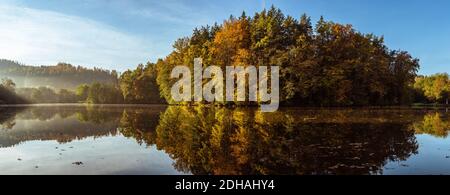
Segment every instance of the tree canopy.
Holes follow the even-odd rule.
[[[417,77],[415,81],[414,88],[420,91],[429,100],[434,102],[438,102],[444,100],[446,101],[446,104],[448,104],[448,100],[450,95],[450,80],[449,75],[445,73],[444,74],[440,73],[442,74],[437,74],[429,76],[421,76]]]
[[[408,104],[412,102],[412,88],[419,66],[419,60],[413,57],[406,51],[390,50],[384,43],[384,38],[371,34],[365,34],[356,30],[350,25],[345,25],[329,21],[321,18],[314,27],[308,15],[303,15],[298,19],[283,14],[278,8],[273,8],[257,13],[251,18],[244,13],[239,17],[232,16],[221,25],[205,26],[194,30],[191,36],[178,39],[173,45],[174,51],[164,59],[157,61],[157,80],[161,94],[169,103],[175,103],[171,100],[170,89],[176,80],[170,78],[170,72],[176,65],[186,65],[193,68],[193,58],[203,58],[204,65],[230,66],[268,66],[275,65],[280,67],[280,81],[281,99],[284,104],[330,106],[374,105],[393,105]]]
[[[156,65],[152,63],[147,63],[145,66],[141,64],[134,70],[130,70],[126,71],[120,76],[119,83],[120,88],[124,101],[130,103],[162,103],[164,102],[162,98],[160,98],[159,93],[158,86],[156,82],[156,78],[157,74]]]

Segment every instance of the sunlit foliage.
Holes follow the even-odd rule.
[[[206,26],[195,30],[191,36],[179,39],[174,44],[174,51],[164,59],[157,62],[157,79],[162,97],[172,104],[170,89],[175,81],[169,77],[172,69],[178,65],[186,65],[192,68],[194,58],[203,58],[205,66],[209,65],[228,66],[243,66],[248,65],[261,66],[280,65],[282,101],[286,104],[328,106],[377,105],[398,105],[411,103],[413,99],[412,86],[420,62],[405,51],[397,51],[388,49],[384,42],[383,38],[372,34],[365,34],[356,30],[350,25],[344,25],[329,21],[322,18],[314,26],[308,16],[304,15],[297,19],[290,16],[285,16],[279,9],[273,8],[257,13],[251,18],[244,13],[239,17],[231,17],[220,25]]]
[[[446,104],[450,103],[449,102],[450,92],[450,82],[449,75],[447,74],[434,74],[436,75],[427,76],[423,76],[417,77],[415,81],[414,88],[418,90],[429,100],[435,102],[442,102],[444,99]]]

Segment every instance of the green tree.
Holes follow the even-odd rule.
[[[86,101],[88,97],[89,93],[89,90],[90,86],[86,84],[81,84],[83,85],[78,86],[76,90],[76,95],[77,95],[79,100],[84,101]]]
[[[86,102],[92,104],[113,104],[122,103],[123,99],[120,91],[121,90],[116,87],[112,85],[110,85],[99,83],[94,83],[89,87],[89,91],[88,96]]]
[[[424,95],[426,97],[431,101],[438,102],[444,100],[447,105],[449,103],[450,89],[450,79],[448,74],[443,74],[439,73],[441,74],[437,74],[429,76],[425,76],[417,77],[415,80],[414,88],[415,88],[421,91]]]
[[[123,73],[120,78],[119,83],[120,88],[125,102],[130,103],[161,103],[163,102],[159,94],[159,90],[157,82],[157,69],[155,64],[151,63],[147,63],[145,67],[141,64],[134,70],[129,70]]]

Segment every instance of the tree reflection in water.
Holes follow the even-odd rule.
[[[425,115],[422,121],[420,121],[416,122],[412,125],[417,134],[425,134],[432,135],[436,137],[445,138],[448,136],[448,131],[450,131],[450,126],[449,117],[445,118],[442,113],[436,112],[434,113],[430,113]]]
[[[12,129],[16,124],[14,119],[15,119],[16,114],[23,110],[22,108],[6,107],[0,107],[0,125],[1,129],[6,130]]]
[[[61,143],[66,143],[75,140],[80,140],[89,137],[101,137],[111,135],[116,135],[120,117],[124,109],[119,108],[74,106],[75,107],[59,106],[51,106],[49,107],[27,107],[7,108],[1,114],[8,113],[9,117],[6,121],[12,121],[13,125],[5,127],[5,122],[1,123],[0,138],[0,147],[11,147],[27,141],[38,140],[44,141],[49,140],[55,140]]]
[[[390,161],[402,161],[417,153],[418,147],[415,134],[429,134],[439,137],[448,136],[449,123],[445,113],[412,110],[327,109],[329,110],[287,108],[275,113],[261,113],[252,108],[224,108],[204,106],[190,107],[181,106],[159,107],[56,107],[30,108],[23,110],[1,108],[0,123],[0,147],[10,147],[25,141],[34,140],[56,140],[61,143],[89,137],[115,136],[119,134],[134,139],[140,144],[154,146],[170,155],[175,160],[174,167],[180,171],[195,174],[225,174],[229,175],[252,174],[381,174],[384,166]],[[32,128],[21,124],[32,123]]]
[[[381,173],[383,165],[388,161],[405,160],[412,154],[416,153],[418,146],[413,132],[409,127],[409,123],[402,121],[388,121],[377,118],[371,118],[357,117],[355,112],[341,111],[316,111],[300,114],[300,111],[284,111],[276,113],[263,113],[250,109],[229,109],[209,107],[169,107],[161,117],[157,132],[157,146],[171,155],[176,161],[175,165],[177,169],[195,174],[374,174]]]

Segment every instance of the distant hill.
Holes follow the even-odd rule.
[[[0,59],[0,69],[4,69],[17,67],[23,65],[18,63],[19,62],[4,59]]]
[[[60,63],[54,66],[33,66],[23,65],[17,62],[8,60],[0,60],[0,78],[9,78],[13,80],[18,88],[27,87],[41,87],[43,86],[58,89],[73,89],[82,84],[90,84],[94,82],[105,83],[116,83],[118,79],[118,75],[116,71],[112,71],[96,68],[90,69],[80,66],[75,66],[65,63]]]

